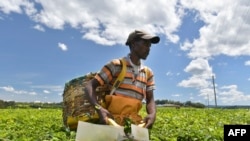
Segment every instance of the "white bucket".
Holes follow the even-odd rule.
[[[122,127],[117,127],[106,125],[102,125],[94,124],[86,122],[79,121],[78,124],[76,136],[76,141],[116,141],[123,136],[125,136],[124,132],[124,128]]]

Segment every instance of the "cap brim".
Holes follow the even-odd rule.
[[[160,39],[158,36],[146,35],[141,36],[142,39],[150,40],[151,42],[151,43],[155,44],[159,43]]]

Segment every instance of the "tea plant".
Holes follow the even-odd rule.
[[[246,109],[205,109],[183,108],[178,109],[162,107],[158,107],[157,112],[157,116],[156,121],[152,129],[149,130],[150,134],[150,141],[155,141],[223,141],[223,128],[225,124],[250,124],[250,111]],[[60,109],[0,109],[0,141],[75,141],[76,132],[70,131],[66,128],[64,128],[62,120],[62,110]],[[140,113],[145,116],[145,111]]]

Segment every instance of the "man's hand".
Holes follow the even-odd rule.
[[[151,114],[147,115],[144,119],[145,124],[146,122],[145,128],[151,129],[154,123],[155,119],[155,115],[154,114]]]
[[[146,122],[146,126],[145,127],[149,129],[151,129],[155,121],[156,115],[156,105],[154,99],[153,91],[149,91],[145,94],[147,94],[146,99],[146,108],[148,115],[144,118],[144,122]]]
[[[97,112],[99,116],[99,123],[102,124],[108,124],[106,119],[109,117],[112,118],[114,117],[110,114],[110,112],[104,108],[99,108],[101,109],[97,110]]]

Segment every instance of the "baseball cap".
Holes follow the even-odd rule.
[[[159,36],[153,35],[146,32],[142,30],[136,30],[132,32],[129,34],[129,35],[127,40],[125,44],[128,45],[134,40],[139,38],[149,40],[152,42],[150,43],[157,44],[160,40]]]

